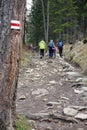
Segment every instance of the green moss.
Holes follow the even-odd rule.
[[[32,129],[31,125],[30,125],[28,120],[24,117],[19,115],[17,115],[16,125],[17,129],[18,130],[32,130]]]

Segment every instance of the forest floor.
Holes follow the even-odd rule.
[[[39,54],[35,54],[31,55],[30,54],[26,52],[25,54],[26,60],[26,65],[21,66],[20,71],[18,84],[17,99],[17,103],[16,105],[17,109],[17,113],[23,115],[28,118],[33,128],[32,130],[87,130],[87,77],[81,74],[79,69],[75,68],[64,60],[64,57],[60,58],[58,54],[57,54],[56,58],[50,59],[49,59],[47,55],[42,59],[39,58]]]

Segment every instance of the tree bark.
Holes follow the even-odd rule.
[[[17,85],[19,70],[20,59],[20,55],[22,44],[23,32],[24,26],[24,22],[25,10],[26,0],[0,0],[0,130],[16,130],[15,122],[16,102],[15,104],[16,98]],[[11,20],[19,20],[22,26],[21,25],[21,30],[11,30],[10,25]]]
[[[44,2],[45,1],[41,0],[42,6],[43,19],[44,27],[44,34],[46,43],[47,43],[46,39],[47,41],[46,36],[47,31],[46,28],[46,24],[45,13]]]
[[[49,33],[49,0],[47,2],[47,30],[46,34],[47,32],[46,37],[46,41],[48,45]]]

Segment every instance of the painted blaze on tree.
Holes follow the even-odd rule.
[[[25,16],[25,10],[26,0],[0,0],[0,37],[0,130],[15,130],[16,128],[15,124],[15,120],[16,102],[15,104],[16,98],[17,85],[19,69],[20,58],[21,46],[23,37],[24,23],[23,23]],[[21,30],[17,30],[11,29],[10,24],[11,26],[11,21],[12,19],[20,21],[21,25]]]

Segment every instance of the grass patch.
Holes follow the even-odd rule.
[[[22,53],[21,60],[21,67],[27,67],[27,64],[28,66],[30,59],[31,61],[30,56],[31,58],[31,53],[29,51],[25,51],[25,49]]]
[[[31,125],[30,125],[28,120],[24,117],[19,115],[17,115],[16,124],[17,130],[32,130],[32,129]]]
[[[65,58],[69,60],[70,61],[72,61],[70,62],[76,64],[76,66],[80,67],[82,72],[82,73],[87,74],[87,44],[82,44],[76,43],[73,47],[71,51],[70,48],[71,46],[69,44],[65,45],[64,50],[64,54]]]

